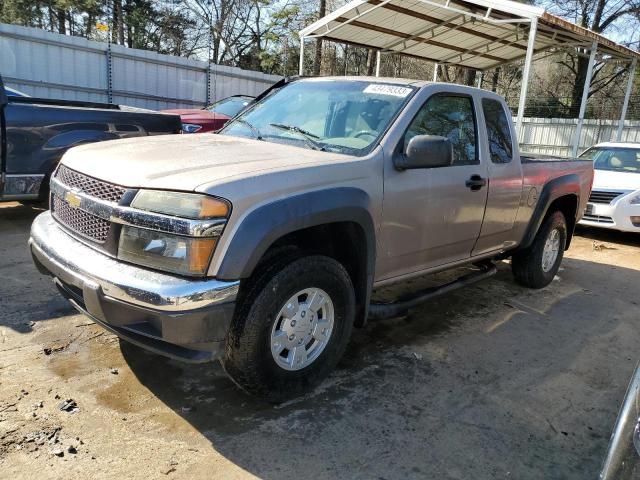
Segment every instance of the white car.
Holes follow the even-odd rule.
[[[583,217],[579,224],[628,232],[640,232],[640,143],[602,143],[594,146],[585,151],[580,157],[592,159],[594,163],[595,176],[591,194]]]

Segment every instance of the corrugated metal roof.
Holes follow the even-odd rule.
[[[525,57],[531,20],[538,19],[538,25],[534,48],[535,53],[579,46],[590,48],[593,41],[598,41],[598,53],[614,58],[629,59],[640,56],[640,54],[591,31],[561,19],[544,11],[544,9],[507,0],[355,0],[300,31],[300,37],[322,37],[329,40],[371,48],[385,52],[396,52],[444,64],[459,65],[480,70],[490,69]]]

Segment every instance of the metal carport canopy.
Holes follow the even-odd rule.
[[[520,128],[526,99],[532,56],[538,53],[580,47],[591,53],[591,67],[597,52],[603,60],[618,60],[631,62],[633,69],[640,54],[603,36],[548,13],[544,9],[508,0],[354,0],[300,31],[301,44],[300,75],[303,71],[304,39],[321,37],[329,40],[378,50],[377,72],[379,72],[380,54],[387,52],[401,54],[434,62],[439,65],[457,65],[481,71],[489,70],[525,58],[518,119]],[[581,108],[581,121],[585,108]],[[590,82],[591,70],[586,81]],[[586,108],[586,96],[582,102]]]

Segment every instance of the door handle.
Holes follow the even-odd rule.
[[[465,182],[466,187],[471,188],[469,189],[473,191],[477,191],[479,190],[487,184],[487,180],[481,177],[480,175],[474,174]]]

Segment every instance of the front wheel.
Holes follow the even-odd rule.
[[[555,211],[546,218],[539,230],[531,246],[525,250],[515,253],[512,258],[512,271],[517,282],[524,286],[531,288],[542,288],[551,283],[559,268],[563,258],[567,236],[567,228],[565,218],[561,211]]]
[[[342,265],[327,256],[306,256],[280,266],[276,265],[250,281],[252,286],[240,304],[227,340],[227,348],[222,362],[224,369],[239,386],[250,393],[273,402],[280,402],[290,399],[311,389],[331,372],[342,356],[350,337],[355,315],[355,294],[349,275]]]

